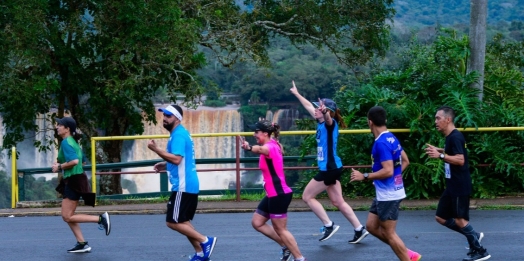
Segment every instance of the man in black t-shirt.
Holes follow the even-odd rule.
[[[436,221],[452,230],[462,234],[467,238],[470,250],[463,261],[481,261],[489,259],[491,257],[485,248],[480,243],[483,236],[483,232],[477,233],[469,223],[469,199],[472,189],[472,185],[468,162],[468,155],[465,140],[463,134],[456,129],[454,123],[455,113],[453,109],[446,106],[439,107],[435,116],[435,122],[437,130],[446,136],[445,145],[444,149],[428,144],[425,150],[428,157],[444,161],[444,168],[446,183],[446,188],[439,201],[436,214]]]

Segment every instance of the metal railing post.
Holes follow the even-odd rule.
[[[240,138],[237,134],[236,139],[236,153],[235,151],[236,159],[236,201],[239,202],[240,200]]]
[[[91,180],[92,192],[95,193],[96,193],[96,147],[95,149],[96,143],[96,141],[92,136],[91,141]]]
[[[16,157],[16,147],[12,146],[11,165],[11,178],[12,182],[11,186],[12,190],[11,201],[11,206],[13,209],[16,208],[16,204],[18,200],[18,182],[17,167],[16,162],[17,164]]]

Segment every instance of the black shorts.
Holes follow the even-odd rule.
[[[67,198],[74,201],[78,201],[80,199],[81,195],[81,194],[71,188],[69,185],[65,184],[64,187],[64,189],[63,198]]]
[[[378,216],[380,221],[394,220],[394,221],[398,220],[400,204],[402,200],[382,201],[377,201],[375,197],[369,211],[369,212],[374,214]]]
[[[265,196],[259,204],[257,208],[256,213],[257,213],[269,219],[282,218],[287,218],[287,211],[292,199],[293,192],[285,194],[281,194],[273,197],[269,197]]]
[[[166,222],[173,223],[181,223],[192,220],[195,214],[197,208],[198,202],[198,194],[183,192],[173,191],[171,195],[167,204]]]
[[[338,169],[329,170],[325,171],[321,171],[316,175],[315,175],[313,179],[317,181],[323,181],[326,186],[336,184],[337,179],[340,183],[341,176],[343,171],[343,167]]]
[[[454,196],[448,195],[444,193],[441,197],[438,204],[436,215],[441,218],[447,220],[451,218],[461,218],[469,221],[469,217],[470,197],[468,196]]]

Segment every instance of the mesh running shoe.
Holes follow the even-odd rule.
[[[204,253],[204,259],[202,260],[208,260],[211,255],[216,243],[217,239],[216,237],[207,237],[208,241],[207,243],[202,243],[200,244]]]
[[[468,253],[468,257],[464,258],[463,261],[482,261],[490,259],[491,257],[485,248],[480,248],[482,249],[474,250],[473,250]]]
[[[291,259],[291,255],[292,257],[290,250],[286,247],[284,247],[286,246],[282,247],[281,254],[282,254],[281,261],[290,261]]]
[[[355,234],[353,239],[348,241],[348,243],[352,244],[356,244],[358,243],[368,235],[369,233],[364,226],[360,231],[356,231],[355,229]]]
[[[334,224],[334,221],[332,225],[333,226],[328,227],[324,226],[320,229],[321,233],[323,233],[323,237],[318,240],[321,241],[321,242],[326,240],[333,236],[338,230],[339,228],[339,226]]]
[[[408,249],[408,253],[410,260],[411,261],[419,261],[421,258],[423,256],[418,253],[414,251]]]
[[[74,247],[68,250],[67,251],[67,252],[72,253],[86,253],[91,251],[91,247],[88,244],[88,242],[84,242],[84,243],[77,242]]]
[[[98,222],[100,229],[101,230],[105,230],[106,234],[106,236],[110,234],[111,228],[110,218],[108,213],[106,211],[104,214],[100,215],[100,221]]]

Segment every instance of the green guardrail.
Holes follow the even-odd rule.
[[[97,199],[117,199],[140,198],[149,198],[154,197],[169,196],[170,194],[168,186],[168,178],[166,173],[160,173],[160,192],[155,192],[128,194],[106,195],[98,195]],[[102,170],[118,169],[151,166],[163,160],[157,159],[159,160],[149,160],[128,162],[112,163],[96,164],[98,172]],[[50,166],[45,168],[32,168],[18,169],[18,194],[19,201],[25,201],[24,175],[47,174],[52,173]],[[207,158],[205,159],[196,159],[196,165],[204,164],[236,164],[236,158]],[[317,159],[315,156],[306,156],[302,157],[298,156],[284,156],[284,162],[309,162]],[[237,189],[225,189],[223,190],[201,190],[199,195],[224,195],[230,193],[235,194]],[[247,194],[254,193],[263,193],[263,188],[241,188],[241,193]],[[240,158],[240,163],[258,163],[260,157],[246,157],[244,158]],[[85,164],[84,169],[88,170],[92,167]]]

